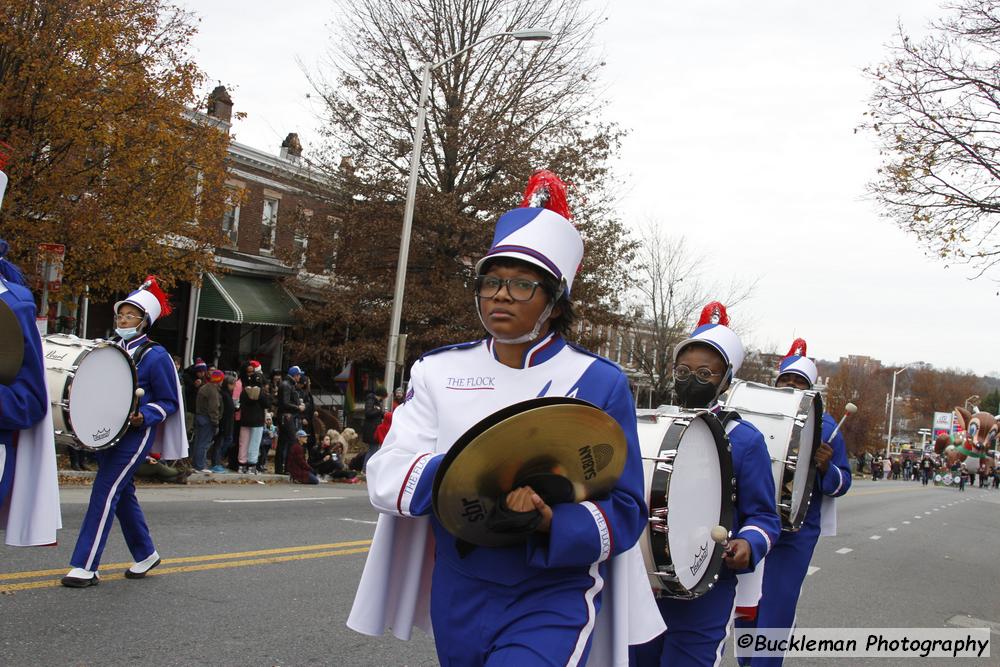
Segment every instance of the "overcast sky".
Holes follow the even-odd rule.
[[[921,361],[996,375],[1000,365],[995,352],[1000,324],[999,285],[988,278],[970,281],[971,270],[926,258],[915,240],[878,215],[864,188],[880,162],[871,135],[856,132],[872,87],[860,70],[882,59],[899,21],[915,35],[941,13],[937,0],[845,0],[838,3],[616,0],[607,4],[597,46],[606,62],[602,84],[610,104],[605,115],[629,130],[616,170],[625,183],[618,206],[629,225],[652,217],[707,257],[721,284],[745,275],[761,278],[754,299],[732,310],[731,317],[753,321],[752,344],[783,353],[795,335],[807,338],[810,356],[833,360],[848,354],[870,355],[890,365]],[[275,152],[288,131],[298,132],[307,151],[318,142],[317,122],[306,96],[310,90],[296,59],[314,68],[327,48],[335,6],[328,0],[299,0],[280,4],[258,0],[187,3],[202,18],[194,56],[211,80],[231,86],[236,110],[248,114],[235,128],[237,141]]]

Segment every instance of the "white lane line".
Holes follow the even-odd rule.
[[[906,520],[905,519],[902,523],[906,525],[910,525],[911,523],[910,521]]]
[[[914,519],[920,519],[923,517],[919,515],[914,515]]]
[[[806,575],[809,577],[821,569],[818,567],[812,566],[808,566]]]
[[[881,539],[881,536],[879,535],[874,535],[869,538],[872,540],[877,540]]]
[[[345,521],[365,524],[376,525],[377,521],[360,520],[346,517],[341,517],[341,520]]]
[[[845,547],[840,549],[839,549],[834,553],[841,554],[845,554],[849,553],[853,551],[853,550],[854,549]]]
[[[898,529],[895,527],[889,527],[887,530],[890,532],[894,532]]]
[[[325,497],[311,497],[289,498],[246,499],[214,499],[213,502],[218,503],[256,503],[279,502],[292,502],[294,501],[305,502],[331,500],[340,500],[344,497]]]

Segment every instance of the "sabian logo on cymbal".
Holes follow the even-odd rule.
[[[604,470],[615,456],[615,450],[611,445],[602,442],[601,444],[592,446],[586,444],[578,450],[580,454],[580,465],[583,466],[583,479],[594,479],[601,470]]]
[[[96,433],[92,435],[93,441],[96,442],[107,439],[110,435],[110,428],[106,428],[100,430]]]
[[[608,465],[612,460],[614,456],[614,450],[612,446],[606,443],[602,443],[592,446],[586,445],[578,449],[585,480],[590,480],[597,476],[597,473]]]
[[[695,575],[708,556],[708,541],[705,544],[701,546],[695,555],[693,563],[690,567],[690,571],[692,575]]]

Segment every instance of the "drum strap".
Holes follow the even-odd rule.
[[[137,368],[146,354],[154,347],[158,344],[153,341],[147,341],[137,348],[133,356],[134,363]]]
[[[730,422],[734,420],[743,420],[739,413],[734,410],[721,410],[718,416],[719,420],[724,428],[727,428]]]

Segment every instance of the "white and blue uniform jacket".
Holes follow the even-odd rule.
[[[467,576],[503,584],[520,582],[548,568],[583,567],[602,562],[633,547],[647,521],[634,403],[625,374],[610,361],[567,344],[559,335],[549,334],[526,352],[521,368],[509,368],[496,359],[492,338],[445,348],[426,354],[414,366],[406,402],[394,414],[392,427],[380,451],[368,463],[368,480],[370,499],[378,511],[394,516],[421,516],[431,513],[433,478],[447,450],[472,426],[503,407],[540,396],[568,396],[587,401],[608,412],[622,427],[629,447],[623,474],[607,499],[554,505],[550,534],[533,534],[525,545],[503,548],[477,548],[463,558],[458,555],[454,539],[432,515],[437,558]]]

